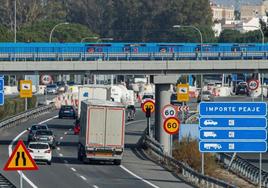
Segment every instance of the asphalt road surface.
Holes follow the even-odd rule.
[[[0,160],[1,168],[3,168],[8,158],[8,149],[12,141],[16,141],[19,139],[23,139],[26,144],[27,136],[26,128],[31,126],[32,124],[42,122],[52,117],[56,117],[47,122],[48,126],[53,130],[57,138],[58,144],[55,150],[53,150],[53,158],[51,166],[44,164],[38,163],[39,171],[24,171],[24,178],[23,187],[26,188],[33,187],[48,188],[52,187],[67,188],[79,187],[108,188],[115,187],[119,188],[123,187],[132,188],[148,188],[152,187],[156,188],[161,187],[175,188],[176,187],[185,188],[192,187],[161,167],[150,161],[146,157],[142,152],[136,149],[136,145],[146,126],[144,119],[144,114],[138,110],[135,121],[126,123],[125,150],[122,165],[118,166],[114,165],[111,163],[102,163],[84,164],[77,160],[77,148],[78,136],[73,134],[72,128],[74,120],[66,119],[61,120],[56,118],[57,112],[49,113],[38,118],[22,123],[18,126],[0,130]],[[19,188],[19,177],[18,172],[2,172],[3,174]]]

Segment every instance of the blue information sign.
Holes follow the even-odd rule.
[[[199,106],[200,115],[203,116],[252,116],[266,116],[266,110],[267,106],[266,103],[262,102],[201,102]]]
[[[248,127],[257,128],[266,128],[267,126],[267,122],[266,118],[263,117],[259,118],[258,117],[252,118],[246,118],[248,117],[242,118],[217,118],[211,117],[213,118],[200,118],[200,128],[241,128],[250,128]]]
[[[267,122],[266,115],[267,107],[266,103],[262,102],[218,102],[220,103],[212,102],[206,102],[208,103],[201,102],[199,108],[200,113],[199,130],[199,148],[200,152],[253,152],[267,152],[267,146],[266,142],[267,138]]]
[[[199,138],[202,140],[210,139],[211,140],[215,140],[232,139],[232,140],[241,139],[248,140],[248,139],[265,140],[267,139],[267,131],[265,130],[213,130],[215,129],[210,130],[206,130],[202,129],[200,132]]]
[[[4,105],[4,93],[2,92],[0,92],[0,105]]]
[[[218,142],[208,141],[210,142],[201,141],[199,144],[200,153],[201,152],[244,152],[248,153],[261,152],[266,152],[267,148],[267,144],[265,141],[255,142],[230,142],[232,141],[226,142]]]
[[[4,89],[4,79],[0,78],[0,93],[2,91],[3,93]]]

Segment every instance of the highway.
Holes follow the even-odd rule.
[[[137,112],[136,121],[126,123],[125,151],[122,163],[120,166],[116,166],[111,163],[103,163],[83,164],[77,160],[77,146],[78,136],[72,134],[73,120],[68,119],[60,120],[56,118],[57,112],[48,113],[36,119],[27,121],[17,126],[1,130],[0,135],[0,149],[1,153],[0,158],[0,162],[2,165],[2,169],[8,158],[9,146],[12,142],[22,139],[26,142],[27,137],[26,128],[35,123],[46,122],[54,132],[58,140],[58,144],[56,148],[53,152],[52,166],[38,163],[39,169],[38,171],[24,171],[27,181],[24,181],[24,188],[33,187],[89,187],[98,188],[113,187],[144,188],[155,187],[153,188],[164,187],[175,188],[179,187],[184,188],[192,187],[176,177],[161,167],[148,160],[144,154],[135,147],[146,126],[144,119],[144,115],[140,110]],[[19,177],[17,172],[3,172],[4,175],[17,186],[19,186]],[[51,119],[49,118],[55,117],[55,119]]]

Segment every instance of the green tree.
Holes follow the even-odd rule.
[[[60,23],[60,21],[56,20],[46,20],[44,21],[36,22],[35,24],[31,25],[24,26],[19,30],[18,35],[18,41],[23,42],[48,42],[49,40],[49,36],[52,29],[56,24]],[[80,42],[82,38],[90,36],[97,36],[91,32],[86,26],[80,24],[76,24],[70,23],[72,24],[60,26],[56,28],[53,33],[52,41],[55,42]]]

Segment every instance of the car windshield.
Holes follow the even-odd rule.
[[[46,144],[40,144],[42,143],[38,144],[34,143],[35,144],[29,144],[29,148],[34,149],[47,149],[50,147]]]
[[[73,109],[72,106],[62,106],[62,110],[72,110]]]
[[[47,126],[45,125],[33,125],[31,128],[31,130],[41,130],[39,129],[46,130],[47,128]]]
[[[54,85],[47,85],[47,88],[56,88],[58,86]]]
[[[36,135],[53,135],[52,131],[47,131],[41,130],[43,131],[38,131],[37,130]]]
[[[203,91],[203,94],[205,95],[209,95],[212,94],[208,91]]]
[[[153,96],[151,95],[144,95],[142,99],[148,99],[146,98],[153,99]]]

